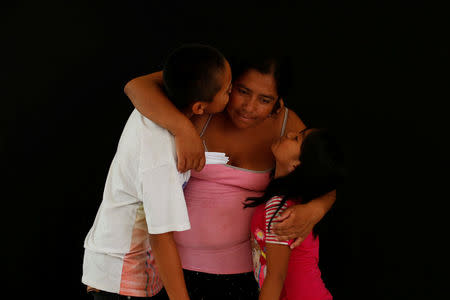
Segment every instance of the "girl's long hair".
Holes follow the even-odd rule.
[[[327,129],[314,129],[306,136],[301,146],[300,161],[300,165],[293,171],[286,176],[274,179],[270,182],[263,196],[247,198],[244,207],[254,207],[264,203],[274,196],[281,196],[282,200],[279,206],[269,222],[269,229],[272,220],[287,200],[288,199],[294,199],[304,204],[333,190],[341,183],[344,176],[343,159],[343,153],[335,137]],[[318,228],[315,226],[313,231],[315,237],[318,233]]]

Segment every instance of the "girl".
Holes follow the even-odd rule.
[[[325,130],[311,129],[305,129],[297,133],[291,132],[274,143],[271,148],[276,161],[276,167],[274,173],[274,179],[268,186],[265,193],[262,197],[248,198],[244,206],[249,207],[258,206],[253,214],[251,226],[254,274],[260,288],[260,300],[266,299],[301,300],[316,299],[314,300],[333,299],[323,283],[318,265],[319,242],[317,225],[313,230],[299,246],[291,250],[289,246],[293,241],[278,241],[272,230],[272,226],[277,223],[277,217],[288,207],[298,203],[306,203],[335,189],[342,177],[342,155],[332,135]]]

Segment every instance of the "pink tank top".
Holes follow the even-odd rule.
[[[252,272],[252,261],[250,239],[250,223],[254,208],[243,208],[243,203],[247,197],[261,196],[270,181],[270,170],[258,172],[234,167],[227,165],[205,165],[201,172],[192,171],[190,180],[184,191],[191,225],[191,230],[173,233],[176,241],[182,264],[184,269],[216,274],[232,274]]]

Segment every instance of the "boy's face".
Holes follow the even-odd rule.
[[[208,105],[206,109],[205,109],[207,113],[217,113],[223,111],[229,100],[229,96],[231,92],[231,79],[232,81],[231,69],[229,63],[225,59],[225,69],[222,73],[220,77],[221,83],[221,88]]]

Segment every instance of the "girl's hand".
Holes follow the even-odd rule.
[[[197,171],[201,171],[205,164],[205,158],[204,147],[201,139],[195,128],[191,122],[191,126],[186,126],[180,134],[174,134],[175,138],[176,150],[178,161],[177,167],[180,172],[185,172],[189,170],[193,169]]]
[[[295,239],[294,243],[290,245],[291,250],[298,246],[307,237],[314,227],[320,220],[324,214],[322,210],[311,202],[304,204],[298,204],[290,207],[283,212],[276,220],[281,222],[277,224],[274,224],[273,229],[275,233],[280,241]]]

